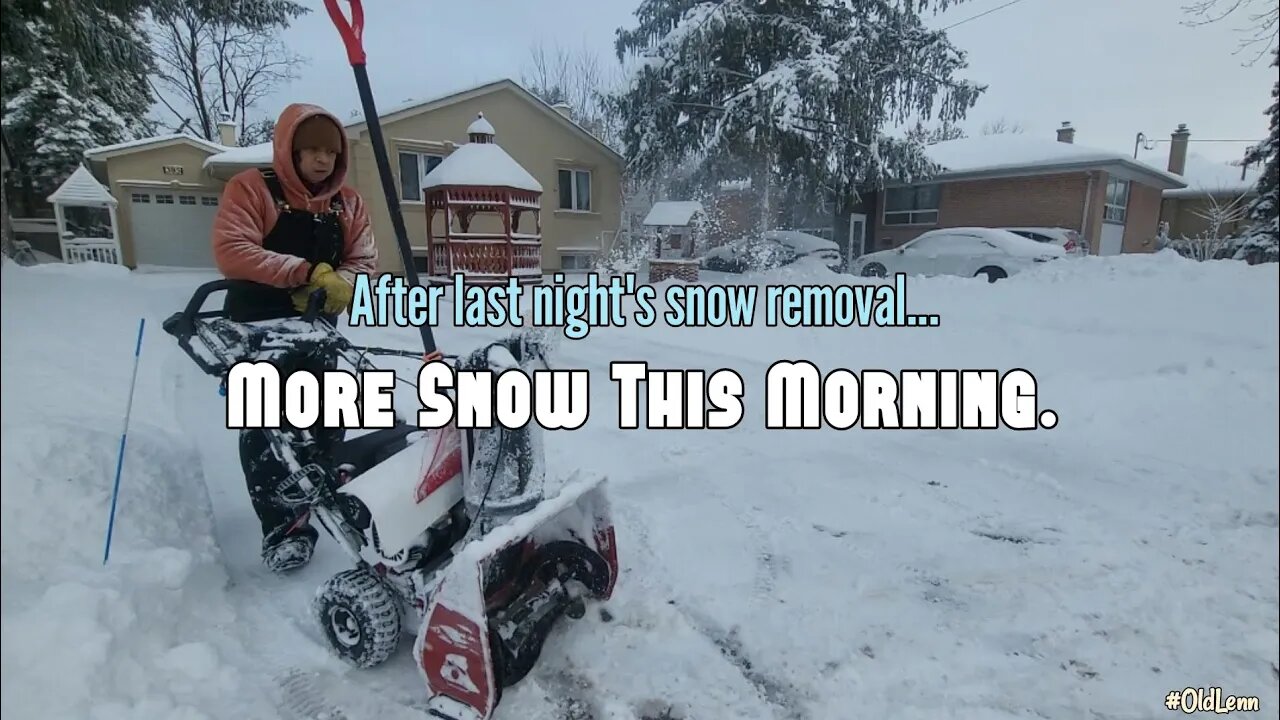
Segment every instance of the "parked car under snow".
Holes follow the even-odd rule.
[[[1078,231],[1059,227],[1003,227],[1003,229],[1039,242],[1055,244],[1063,248],[1068,255],[1081,256],[1086,256],[1090,254],[1089,245]]]
[[[1066,251],[1056,244],[1039,242],[1002,229],[975,227],[958,227],[928,231],[901,246],[864,255],[856,259],[850,269],[853,274],[871,277],[882,277],[899,273],[910,275],[956,275],[966,277],[984,276],[991,282],[1010,276],[1044,262],[1067,257]]]
[[[816,260],[834,271],[840,271],[843,265],[838,244],[833,241],[803,232],[791,230],[766,231],[762,236],[738,239],[712,249],[702,256],[702,268],[711,271],[738,273],[772,269],[790,264],[802,259]]]

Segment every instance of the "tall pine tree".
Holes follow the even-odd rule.
[[[106,64],[89,69],[77,56],[64,53],[52,43],[54,34],[44,21],[33,21],[29,30],[33,37],[44,41],[37,44],[33,55],[22,60],[7,56],[0,59],[0,93],[4,98],[3,121],[6,138],[18,152],[22,173],[22,191],[19,195],[29,209],[56,188],[79,164],[85,150],[91,147],[131,140],[154,129],[145,119],[153,100],[138,72]],[[136,31],[122,26],[120,38],[130,43],[143,40]]]
[[[1264,171],[1259,178],[1256,188],[1256,196],[1246,210],[1250,228],[1235,257],[1240,259],[1251,258],[1257,261],[1268,262],[1280,262],[1280,176],[1280,80],[1276,81],[1271,94],[1272,103],[1268,111],[1270,118],[1270,132],[1267,139],[1253,149],[1246,161],[1250,163],[1265,163]],[[1280,46],[1274,52],[1271,67],[1280,67]]]
[[[99,4],[60,2],[34,3],[20,1],[5,5],[0,34],[6,43],[0,53],[0,95],[4,136],[12,153],[11,186],[15,192],[9,197],[24,212],[33,212],[82,159],[84,150],[93,146],[131,140],[152,130],[145,120],[153,101],[144,79],[149,63],[146,39],[139,30],[139,11],[120,8],[114,14],[111,2]]]
[[[934,171],[917,136],[890,137],[890,128],[918,119],[954,123],[962,119],[986,88],[955,77],[966,65],[965,54],[950,43],[944,32],[926,29],[920,13],[947,8],[953,0],[642,0],[635,14],[639,25],[617,32],[616,48],[619,59],[636,56],[642,63],[628,86],[612,98],[611,108],[621,119],[622,138],[632,171],[643,176],[663,173],[674,164],[693,157],[703,180],[747,175],[758,181],[833,197],[842,205],[891,178],[909,182]]]

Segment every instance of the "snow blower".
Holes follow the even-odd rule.
[[[544,499],[540,428],[534,423],[511,429],[418,428],[398,417],[392,427],[375,429],[341,441],[328,460],[318,453],[311,431],[287,426],[264,428],[272,451],[290,471],[273,500],[284,510],[314,518],[348,555],[354,567],[332,577],[316,592],[313,613],[334,652],[355,666],[368,669],[385,661],[398,648],[404,633],[415,632],[414,657],[431,693],[428,706],[433,716],[447,720],[488,720],[504,689],[523,679],[536,663],[544,640],[560,617],[581,618],[586,600],[610,598],[618,572],[611,513],[601,478],[567,481],[556,496]],[[317,290],[302,317],[246,322],[231,321],[224,310],[202,311],[208,296],[246,280],[214,280],[198,287],[185,309],[169,317],[162,326],[205,373],[220,378],[225,395],[230,370],[239,363],[269,362],[287,368],[306,358],[346,362],[357,373],[376,369],[370,356],[422,357],[417,351],[355,346],[319,314],[325,296]],[[461,357],[441,354],[428,344],[428,354],[458,370],[501,372],[515,367],[528,374],[547,367],[544,348],[532,334],[518,333]]]

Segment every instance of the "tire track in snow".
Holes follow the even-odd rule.
[[[736,628],[726,630],[711,618],[700,611],[680,604],[673,600],[672,603],[690,626],[717,647],[724,656],[756,690],[760,697],[774,709],[777,717],[783,720],[809,720],[810,716],[805,707],[805,702],[799,689],[788,681],[774,674],[760,670],[751,655],[747,653]]]
[[[717,652],[752,689],[777,720],[811,720],[805,707],[804,693],[787,679],[760,669],[761,665],[749,654],[738,635],[737,628],[726,629],[708,613],[678,598],[679,593],[656,574],[648,574],[643,577],[644,589],[656,598],[667,597],[666,605],[672,609],[679,621],[710,644]],[[634,532],[635,547],[631,551],[637,556],[653,556],[648,530],[643,519],[628,527]],[[655,714],[659,719],[684,717],[676,706],[669,705]],[[739,512],[733,510],[718,490],[712,490],[712,494],[746,525],[748,523]],[[755,585],[772,589],[772,579],[764,579],[758,573]],[[763,574],[767,566],[762,559],[759,569]],[[656,619],[660,611],[654,610],[650,613]],[[758,530],[752,530],[756,537],[762,537]]]

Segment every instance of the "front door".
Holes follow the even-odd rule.
[[[1103,221],[1099,246],[1099,255],[1105,256],[1122,254],[1123,238],[1125,228],[1124,224]]]
[[[851,265],[854,260],[865,253],[867,215],[855,213],[850,215],[848,252],[847,257],[847,265]]]

